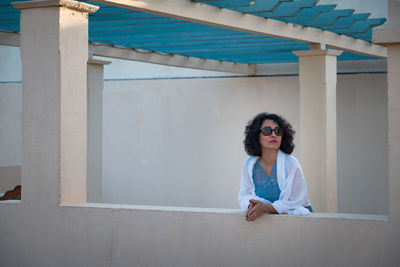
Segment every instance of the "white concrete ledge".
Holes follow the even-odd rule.
[[[5,201],[0,201],[0,205],[5,204],[11,204],[13,205],[22,203],[21,202],[21,200],[3,200]]]
[[[89,64],[104,65],[108,65],[112,63],[111,61],[100,60],[91,58],[89,58],[87,63]]]
[[[308,217],[317,218],[340,219],[359,220],[381,221],[388,221],[389,216],[387,215],[364,214],[355,214],[347,213],[349,214],[343,213],[313,213],[309,215],[308,216]]]
[[[75,204],[67,204],[65,203],[59,206],[64,207],[70,207],[93,208],[111,209],[118,210],[134,210],[161,211],[172,211],[181,212],[204,213],[234,214],[244,214],[238,209],[205,208],[187,207],[159,206],[136,205],[118,204],[97,203]],[[385,222],[388,221],[388,215],[359,214],[326,213],[312,213],[306,216],[294,215],[280,214],[282,215],[270,214],[266,214],[263,216],[269,216],[305,218],[329,219],[352,220],[375,221],[381,221]]]
[[[235,209],[228,209],[208,208],[186,207],[162,206],[135,205],[119,204],[95,203],[89,203],[76,205],[74,204],[68,204],[64,203],[59,206],[66,207],[78,207],[95,208],[118,209],[142,210],[170,211],[189,212],[212,213],[225,213],[240,214],[242,211]]]

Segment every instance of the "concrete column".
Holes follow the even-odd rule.
[[[399,206],[400,200],[400,193],[398,189],[400,188],[400,0],[389,0],[388,5],[389,10],[388,11],[389,16],[388,20],[383,26],[375,28],[373,31],[373,42],[379,44],[386,45],[388,52],[387,61],[388,97],[388,135],[389,161],[388,165],[389,185],[389,215],[392,222],[396,222],[398,228],[400,225],[400,210]]]
[[[87,93],[88,28],[88,12],[96,11],[97,7],[79,2],[66,0],[17,2],[12,5],[21,10],[21,50],[23,93],[22,116],[22,205],[57,205],[61,203],[84,203],[86,199]]]
[[[112,63],[110,61],[106,61],[90,59],[87,66],[88,100],[88,126],[87,130],[88,132],[87,175],[87,202],[102,202],[102,124],[102,112],[103,100],[104,78],[104,65]]]
[[[337,77],[336,69],[337,57],[342,51],[328,50],[323,46],[315,44],[310,46],[311,50],[294,52],[299,58],[300,103],[300,138],[301,142],[300,151],[300,159],[307,183],[311,202],[314,209],[319,212],[337,212],[337,140],[336,117],[336,83]]]

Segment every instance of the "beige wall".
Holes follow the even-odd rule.
[[[104,202],[111,203],[228,208],[238,208],[236,197],[239,186],[241,161],[246,157],[242,144],[244,125],[256,112],[267,111],[282,113],[298,130],[298,76],[288,77],[229,78],[111,81],[105,82],[104,101],[104,159],[103,196]],[[337,105],[338,115],[338,212],[387,214],[388,181],[387,176],[387,136],[384,131],[387,127],[387,94],[385,74],[338,75]],[[0,118],[2,125],[0,139],[0,193],[12,186],[20,183],[20,148],[21,84],[3,83],[0,87]],[[296,143],[300,148],[298,132]],[[298,149],[293,153],[298,157]]]
[[[22,83],[0,83],[0,166],[15,166],[21,164],[21,123],[22,87]]]
[[[388,163],[388,136],[387,131],[388,127],[387,114],[387,86],[386,75],[376,74],[363,74],[359,75],[340,75],[338,79],[337,103],[338,137],[338,212],[355,213],[365,213],[388,214],[388,173],[387,169]]]
[[[22,92],[20,83],[0,83],[0,194],[14,188],[17,185],[21,183],[21,110]]]
[[[14,189],[15,186],[21,184],[21,166],[0,166],[0,193],[4,193],[7,191]]]
[[[231,78],[110,81],[105,83],[104,102],[104,141],[103,192],[104,202],[112,203],[229,208],[238,208],[236,197],[239,185],[241,163],[246,156],[242,145],[244,126],[248,120],[260,111],[268,111],[283,114],[293,125],[295,129],[299,130],[298,76],[283,77]],[[385,74],[361,74],[357,75],[338,75],[338,164],[339,212],[387,214],[387,137],[384,133],[387,128],[387,95]],[[382,135],[375,131],[371,131],[371,118],[375,129],[383,129]],[[300,148],[298,132],[295,142]],[[298,157],[298,149],[293,153]],[[376,196],[372,202],[370,195]]]
[[[263,111],[276,112],[282,114],[297,127],[298,94],[296,77],[290,78],[270,78],[193,79],[185,80],[177,79],[165,80],[106,82],[104,96],[104,134],[103,138],[104,150],[104,170],[103,196],[104,202],[113,203],[229,208],[237,208],[236,196],[239,188],[240,170],[243,161],[246,156],[243,149],[243,139],[244,125],[256,114]]]

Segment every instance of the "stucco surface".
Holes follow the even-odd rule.
[[[21,167],[20,165],[18,166],[0,166],[0,193],[4,193],[9,190],[14,189],[14,187],[21,184]]]
[[[22,84],[18,83],[4,83],[0,85],[0,160],[0,166],[12,166],[21,165],[21,142],[22,138],[21,129],[22,100]]]
[[[265,111],[281,113],[298,128],[296,107],[298,94],[295,79],[283,79],[278,77],[266,79],[261,78],[205,79],[134,81],[106,82],[104,96],[104,122],[103,126],[104,164],[103,202],[114,203],[229,208],[236,208],[236,197],[239,187],[241,165],[246,156],[242,145],[244,126],[255,114]]]
[[[225,78],[197,79],[106,81],[104,95],[103,142],[104,202],[113,203],[226,208],[237,208],[236,194],[239,187],[239,176],[242,160],[246,157],[242,145],[244,125],[255,113],[266,110],[284,114],[298,131],[295,141],[299,149],[298,102],[295,98],[298,94],[298,76],[288,77]],[[339,75],[337,89],[338,160],[338,212],[387,214],[388,191],[387,152],[387,136],[384,132],[387,127],[387,83],[385,74],[360,74],[356,75]],[[9,133],[1,136],[0,143],[11,147],[12,151],[20,151],[20,116],[14,120],[13,114],[20,113],[21,84],[0,84],[0,92],[7,115],[3,114],[5,125],[12,123],[14,128],[1,128]],[[0,163],[6,166],[13,160],[13,153],[4,148],[0,154],[4,160]],[[17,91],[10,95],[10,89]],[[298,157],[298,149],[293,153]],[[16,161],[20,163],[20,154]]]
[[[228,208],[237,208],[236,194],[238,192],[242,160],[246,157],[242,143],[245,124],[258,112],[267,111],[284,114],[297,131],[295,142],[300,149],[299,136],[299,95],[298,76],[287,77],[225,78],[196,79],[105,81],[104,101],[103,146],[104,151],[103,170],[103,192],[104,202],[113,203]],[[370,120],[377,129],[387,129],[387,94],[385,74],[360,74],[358,75],[339,75],[337,92],[338,164],[339,212],[387,214],[387,136],[371,131]],[[370,196],[374,194],[380,197],[373,198],[373,204]],[[298,148],[293,154],[298,157]]]
[[[387,128],[388,130],[387,111],[388,100],[387,95],[387,86],[386,75],[379,75],[363,74],[361,75],[339,75],[337,95],[338,155],[338,207],[340,212],[359,213],[368,213],[387,214],[388,210],[388,141]]]
[[[381,220],[370,220],[266,215],[254,223],[247,222],[242,214],[228,213],[143,210],[124,208],[60,207],[32,208],[28,203],[23,204],[0,204],[0,224],[2,228],[2,244],[0,254],[3,266],[237,266],[398,266],[397,258],[400,236],[399,229],[389,221]]]

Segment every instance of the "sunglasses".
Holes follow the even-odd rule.
[[[274,131],[277,136],[282,136],[284,133],[284,129],[283,129],[279,127],[277,127],[273,129],[270,127],[265,127],[260,130],[260,132],[265,136],[271,136]]]

